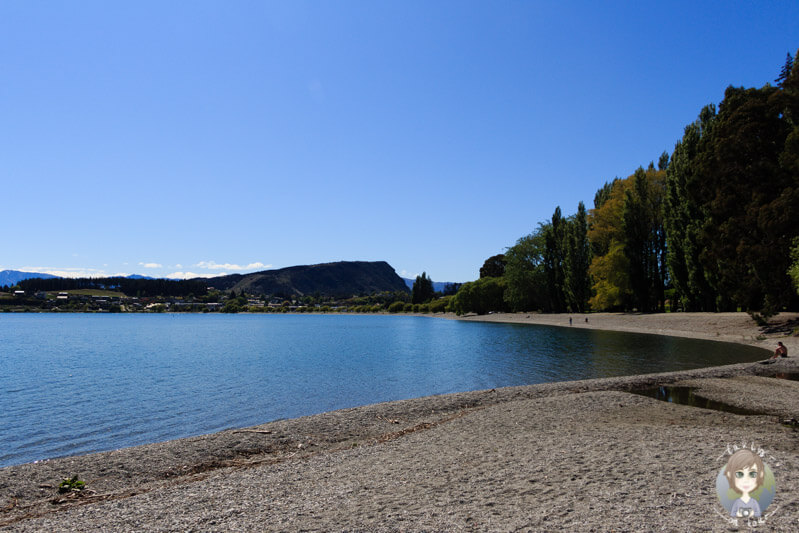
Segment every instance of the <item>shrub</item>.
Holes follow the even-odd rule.
[[[489,277],[480,279],[476,281],[465,283],[454,297],[453,304],[454,309],[459,315],[464,313],[473,312],[480,314],[484,314],[490,311],[505,311],[507,305],[503,298],[505,286],[505,280],[502,278],[493,278]]]
[[[433,301],[429,305],[429,311],[432,313],[442,313],[446,312],[449,303],[452,297],[446,296]]]
[[[241,308],[236,300],[228,300],[225,304],[221,310],[221,312],[226,313],[237,313],[241,311]]]

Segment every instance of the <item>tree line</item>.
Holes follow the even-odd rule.
[[[168,297],[204,296],[207,292],[207,280],[184,280],[129,278],[121,277],[105,277],[103,278],[32,278],[21,281],[17,284],[21,290],[34,292],[41,291],[63,291],[92,289],[115,290],[130,296],[151,297],[161,296]]]
[[[667,303],[672,310],[697,311],[745,311],[770,314],[799,306],[799,51],[794,58],[789,53],[775,85],[758,88],[728,87],[719,106],[705,105],[694,122],[686,126],[671,155],[665,152],[645,169],[640,166],[631,176],[606,182],[595,194],[593,209],[587,212],[581,201],[575,214],[564,218],[559,206],[548,220],[499,255],[486,260],[478,280],[463,285],[451,305],[459,312],[516,311],[572,312],[599,311],[665,311]]]

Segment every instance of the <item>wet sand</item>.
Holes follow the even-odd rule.
[[[799,523],[799,432],[779,422],[799,416],[799,382],[766,377],[799,372],[795,356],[767,364],[743,364],[681,372],[547,384],[438,396],[355,408],[243,429],[114,451],[0,469],[0,531],[531,531],[726,531],[731,528],[715,493],[715,475],[725,462],[725,448],[745,441],[766,449],[777,480],[777,495],[762,530],[796,531]],[[622,315],[610,314],[572,315],[572,327],[590,327],[742,342],[770,349],[781,339],[793,356],[799,353],[798,337],[787,336],[798,316],[781,314],[770,328],[758,328],[746,314]],[[689,384],[705,397],[756,410],[760,415],[746,416],[668,403],[628,392],[632,389],[667,384]],[[568,315],[492,315],[465,320],[527,321],[568,327]],[[60,496],[55,488],[62,478],[78,474],[88,488],[76,496]]]

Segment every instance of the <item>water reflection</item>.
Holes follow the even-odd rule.
[[[672,403],[742,415],[761,415],[766,413],[738,407],[733,405],[701,397],[695,395],[696,387],[678,386],[661,386],[651,388],[632,390],[630,392],[641,395]]]
[[[531,325],[507,325],[483,324],[483,326],[493,326],[501,331],[492,335],[493,341],[502,346],[502,354],[493,353],[488,345],[484,346],[486,354],[505,362],[497,367],[506,371],[523,372],[525,383],[537,383],[559,380],[571,380],[683,370],[766,359],[768,351],[756,347],[702,340],[655,335]]]

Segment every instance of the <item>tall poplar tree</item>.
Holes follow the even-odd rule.
[[[665,170],[656,170],[651,164],[646,172],[641,166],[630,178],[613,180],[608,193],[606,184],[596,195],[603,200],[591,211],[588,235],[593,255],[589,269],[594,295],[588,300],[593,310],[629,310],[635,308],[647,312],[663,309],[665,300],[665,285],[668,279],[665,232],[663,221],[663,207]]]
[[[686,128],[686,134],[677,146],[668,170],[666,219],[671,250],[669,260],[672,277],[688,309],[713,310],[734,310],[738,308],[770,314],[797,302],[787,272],[790,261],[788,252],[792,240],[799,232],[799,119],[799,74],[795,60],[784,68],[780,87],[766,86],[760,89],[728,88],[716,114],[703,110],[698,126]],[[715,293],[714,305],[708,303],[710,293]],[[705,290],[705,281],[711,290]]]
[[[670,161],[670,157],[668,153],[669,152],[664,151],[659,158],[658,167],[659,170],[667,170]]]
[[[566,308],[564,263],[565,259],[565,242],[567,227],[567,222],[562,216],[560,207],[558,206],[552,216],[551,223],[547,228],[545,235],[544,269],[547,277],[548,299],[548,312],[566,312]]]
[[[778,161],[788,133],[787,124],[780,118],[780,110],[769,104],[776,88],[744,89],[727,88],[712,129],[712,138],[704,161],[700,190],[709,201],[705,206],[708,216],[703,227],[704,240],[703,265],[714,273],[713,280],[722,298],[719,310],[733,310],[738,305],[750,310],[776,311],[785,301],[789,286],[785,273],[787,268],[787,250],[790,245],[790,237],[795,234],[799,217],[796,176],[784,171]]]
[[[632,176],[633,186],[626,191],[622,219],[625,237],[624,251],[629,263],[630,282],[635,305],[640,311],[647,312],[664,309],[664,286],[666,274],[665,254],[666,246],[661,212],[662,208],[662,184],[664,171],[655,171],[652,164],[646,172],[640,166]]]
[[[676,299],[671,306],[687,311],[716,311],[717,293],[712,287],[706,276],[700,257],[703,247],[701,240],[701,232],[706,216],[703,207],[705,200],[698,196],[698,181],[702,179],[698,169],[698,155],[707,141],[708,131],[715,116],[715,106],[711,105],[704,107],[696,122],[686,126],[682,140],[676,144],[671,160],[666,172],[666,189],[663,215],[667,238],[667,261]]]
[[[592,256],[589,271],[592,281],[593,296],[588,300],[592,310],[623,310],[632,307],[632,295],[629,272],[629,262],[624,252],[625,236],[623,229],[623,211],[626,192],[631,185],[630,179],[616,179],[611,183],[607,183],[600,189],[595,197],[595,208],[590,212],[588,237],[591,244]]]
[[[586,208],[582,200],[578,205],[577,214],[568,221],[565,249],[564,284],[567,307],[574,312],[586,312],[591,289],[589,270],[591,259],[591,250],[588,238],[588,228]]]

